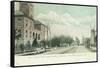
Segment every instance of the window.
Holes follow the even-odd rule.
[[[26,38],[27,36],[27,29],[26,31]]]
[[[31,30],[30,32],[30,39],[31,37]]]
[[[35,37],[35,33],[33,31],[33,39]]]
[[[40,40],[40,34],[38,34],[38,40]]]
[[[27,34],[27,29],[26,32]]]
[[[19,33],[21,33],[21,30],[18,30]]]
[[[26,22],[26,28],[28,24]]]
[[[37,32],[36,34],[36,40],[37,38]]]
[[[23,19],[19,18],[16,20],[20,21]]]

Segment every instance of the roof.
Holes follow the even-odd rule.
[[[44,26],[48,28],[47,26],[38,20],[35,20],[35,24],[39,24]]]
[[[15,11],[15,15],[24,15],[24,13],[20,11]]]

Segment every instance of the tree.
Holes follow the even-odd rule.
[[[86,38],[85,40],[85,44],[88,49],[90,46],[90,38]]]
[[[20,44],[21,53],[22,52],[24,52],[24,44]]]
[[[32,45],[32,47],[38,47],[38,44],[37,39],[34,39]]]
[[[29,40],[26,44],[26,48],[27,50],[31,50],[31,45]]]
[[[68,36],[66,38],[66,43],[70,44],[68,45],[70,46],[74,41],[72,37]]]
[[[52,47],[57,47],[55,46],[60,47],[60,39],[57,37],[55,37],[51,39],[51,43]]]
[[[46,48],[46,41],[45,40],[41,40],[41,42],[40,42],[42,47]]]
[[[76,42],[79,47],[80,41],[78,37],[77,36],[76,38]]]
[[[51,39],[52,48],[53,47],[58,46],[56,47],[61,47],[63,44],[64,43],[71,45],[73,42],[74,41],[72,37],[68,36],[58,36],[60,37],[55,37]],[[60,46],[60,44],[61,44],[61,45]]]

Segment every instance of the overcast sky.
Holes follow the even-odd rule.
[[[67,36],[69,35],[73,37],[79,37],[80,39],[84,36],[85,37],[90,37],[90,32],[91,28],[95,28],[96,26],[96,7],[93,7],[79,6],[63,5],[46,4],[34,4],[34,9],[35,19],[37,19],[41,21],[43,23],[50,26],[51,28],[50,27],[51,31],[51,35],[54,36],[64,35]]]
[[[77,37],[81,39],[83,37],[90,37],[90,34],[91,28],[96,28],[96,7],[92,7],[80,6],[64,5],[47,4],[42,4],[34,3],[33,6],[34,4],[33,14],[35,19],[39,20],[40,21],[45,24],[45,25],[50,26],[51,35],[52,37],[54,36],[58,36],[63,35],[68,36]],[[15,9],[18,9],[18,4],[16,4]]]

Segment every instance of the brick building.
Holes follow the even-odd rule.
[[[38,43],[42,40],[47,40],[48,31],[48,27],[43,24],[39,21],[38,20],[34,20],[34,13],[32,12],[34,12],[33,8],[34,10],[34,5],[30,3],[19,2],[15,2],[15,45],[16,49],[15,47],[16,52],[20,52],[21,48],[25,48],[24,49],[28,47],[31,47],[34,40],[35,39],[37,39]]]

